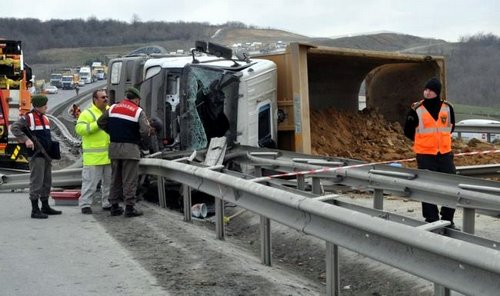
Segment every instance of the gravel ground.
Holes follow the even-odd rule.
[[[179,212],[165,210],[150,204],[143,203],[139,206],[145,211],[145,216],[133,218],[110,217],[108,212],[96,210],[94,215],[117,241],[127,248],[144,267],[157,277],[157,282],[174,295],[317,295],[318,291],[322,289],[321,283],[312,281],[279,267],[267,267],[261,264],[259,258],[237,244],[230,235],[225,241],[216,240],[212,223],[197,221],[193,223],[186,223],[182,221],[183,217]]]

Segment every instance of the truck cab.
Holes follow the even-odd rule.
[[[72,89],[73,87],[73,75],[66,75],[62,76],[62,89]]]
[[[96,69],[96,76],[97,80],[105,80],[105,72],[103,67],[101,67]]]
[[[62,88],[62,79],[63,75],[60,73],[52,73],[50,76],[50,85],[56,86],[58,88]]]
[[[86,85],[92,83],[92,78],[91,71],[90,67],[81,67],[79,71],[79,73],[80,79],[84,81]]]
[[[138,65],[143,63],[141,81],[132,86],[140,86],[142,98],[141,104],[148,116],[160,119],[163,123],[161,134],[162,142],[173,149],[190,150],[197,150],[206,148],[212,137],[226,136],[229,143],[266,147],[274,147],[277,139],[276,100],[276,65],[270,60],[232,60],[230,49],[225,57],[214,57],[205,45],[198,48],[203,54],[189,56],[143,57],[110,60],[110,78],[108,82],[108,90],[114,94],[119,85],[127,81],[126,77],[131,78],[131,73],[123,73],[124,70],[137,68],[132,66],[123,67],[123,62],[132,65],[136,60]],[[122,92],[125,88],[121,88],[118,92]],[[116,66],[121,64],[119,71]],[[225,49],[214,47],[221,51]]]

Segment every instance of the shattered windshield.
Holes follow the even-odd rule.
[[[190,150],[198,150],[206,148],[212,137],[220,137],[225,136],[230,129],[230,124],[231,118],[237,114],[231,111],[237,103],[238,83],[238,79],[232,72],[228,72],[222,69],[190,65],[192,66],[186,66],[181,84],[182,94],[183,97],[180,109],[181,114],[180,118],[181,124],[181,145],[183,149]],[[226,113],[230,113],[229,117]]]

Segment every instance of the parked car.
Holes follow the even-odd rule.
[[[57,94],[58,92],[58,88],[56,86],[50,85],[51,86],[46,86],[44,90],[45,93],[48,94]]]

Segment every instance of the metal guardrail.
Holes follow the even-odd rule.
[[[500,124],[487,124],[483,125],[471,124],[464,125],[458,124],[454,126],[454,133],[457,133],[457,137],[460,139],[462,137],[462,133],[487,133],[485,141],[486,140],[491,143],[492,139],[491,138],[493,134],[499,134],[500,136]]]
[[[465,132],[478,133],[489,133],[500,134],[500,124],[486,124],[482,125],[472,124],[463,125],[457,124],[454,128],[454,132],[461,133]]]
[[[73,187],[81,186],[82,172],[82,168],[75,168],[73,169],[65,169],[52,172],[52,187]],[[30,173],[21,173],[23,174],[18,174],[0,175],[0,190],[9,190],[24,189],[29,188],[30,182]]]
[[[77,147],[81,146],[81,141],[80,139],[73,136],[73,135],[68,129],[65,124],[64,124],[56,117],[50,114],[46,114],[46,115],[57,127],[60,131],[66,141],[67,140],[72,146]]]
[[[468,176],[483,177],[496,177],[500,175],[500,164],[491,164],[487,165],[481,165],[461,166],[456,168],[457,172],[457,174],[462,175]]]
[[[140,174],[155,175],[185,184],[185,199],[189,192],[188,187],[210,194],[218,200],[220,205],[224,202],[230,202],[261,215],[262,243],[262,255],[263,263],[270,264],[270,219],[326,241],[328,274],[327,278],[329,295],[338,289],[338,268],[334,262],[338,262],[338,245],[384,263],[463,293],[477,295],[494,295],[500,288],[500,258],[495,247],[498,243],[484,240],[481,245],[440,235],[418,227],[404,225],[369,215],[360,210],[352,210],[322,202],[326,197],[316,200],[308,194],[301,194],[277,189],[227,174],[216,172],[206,168],[171,161],[155,159],[141,159],[140,164]],[[78,186],[81,181],[81,169],[53,171],[54,186]],[[29,184],[28,174],[2,176],[0,189],[26,188]],[[220,239],[224,236],[223,208],[219,205],[216,209],[217,232]],[[358,174],[367,174],[364,169]],[[448,191],[436,189],[441,192]]]
[[[443,230],[450,238],[429,231],[442,228],[446,224],[430,225],[378,211],[335,201],[333,205],[321,201],[335,199],[335,195],[317,197],[321,192],[322,183],[343,184],[374,189],[374,207],[382,209],[381,199],[383,190],[397,191],[413,198],[426,195],[429,202],[444,201],[451,204],[450,196],[455,198],[455,207],[462,200],[472,212],[477,207],[498,213],[500,205],[493,196],[498,196],[500,190],[497,182],[492,183],[483,180],[394,167],[369,165],[350,169],[339,167],[346,162],[315,159],[295,158],[294,169],[311,169],[327,166],[325,162],[337,168],[335,174],[312,175],[311,193],[277,189],[225,173],[214,172],[207,168],[159,159],[141,159],[140,164],[140,174],[159,175],[159,193],[160,205],[165,203],[166,196],[162,185],[165,178],[184,184],[185,221],[189,221],[191,216],[190,187],[216,197],[216,231],[218,238],[224,238],[224,202],[230,202],[261,215],[261,259],[264,264],[271,264],[271,220],[326,240],[327,290],[329,295],[339,295],[338,264],[338,245],[433,282],[463,293],[477,295],[494,295],[500,287],[500,259],[498,255],[500,243],[450,230]],[[53,186],[77,186],[81,184],[81,169],[53,171]],[[272,154],[258,153],[251,156],[250,164],[258,168],[257,173],[264,167],[286,169],[287,161],[275,160]],[[1,176],[0,190],[29,187],[29,174]],[[305,184],[305,175],[297,175],[297,189]],[[322,164],[322,166],[312,165],[308,163]]]
[[[463,228],[465,232],[474,233],[475,217],[475,210],[481,210],[489,215],[500,216],[500,186],[499,182],[422,170],[396,167],[379,164],[365,164],[361,166],[338,166],[325,171],[326,165],[305,165],[301,167],[302,173],[295,173],[297,187],[304,186],[306,176],[312,178],[312,192],[321,193],[321,180],[325,184],[340,184],[359,189],[374,190],[376,197],[374,201],[374,208],[383,209],[383,192],[422,201],[446,206],[454,208],[459,207],[464,208]],[[249,154],[246,161],[240,157],[241,162],[269,169],[285,168],[286,162],[270,159],[258,158]],[[255,179],[256,182],[266,182],[270,178],[265,177]],[[317,163],[318,159],[314,159],[311,163]],[[288,164],[291,169],[296,165]]]
[[[266,265],[271,263],[270,219],[326,241],[327,275],[327,294],[339,295],[338,245],[378,261],[400,269],[465,294],[478,295],[496,295],[500,289],[500,257],[497,243],[483,239],[482,245],[474,243],[474,239],[464,240],[440,235],[430,230],[442,228],[445,224],[410,226],[367,214],[367,210],[346,208],[322,202],[336,196],[311,197],[311,194],[303,194],[277,189],[237,177],[213,171],[207,168],[159,159],[141,159],[140,164],[140,174],[159,175],[160,181],[165,178],[184,184],[184,199],[190,195],[189,187],[216,197],[216,229],[218,238],[224,238],[223,203],[230,202],[261,215],[261,238],[262,260]],[[498,183],[475,179],[468,181],[465,177],[378,165],[371,165],[355,168],[341,168],[346,162],[296,159],[292,169],[314,169],[330,165],[338,168],[333,171],[312,176],[312,190],[314,195],[321,194],[321,181],[375,190],[374,206],[381,209],[382,190],[396,192],[411,198],[454,207],[463,206],[469,215],[464,218],[464,230],[471,231],[471,225],[465,223],[471,212],[477,209],[489,210],[497,216],[500,212],[500,187]],[[53,186],[77,186],[81,184],[81,169],[67,169],[53,172]],[[0,190],[9,189],[27,188],[29,184],[29,174],[0,176]],[[263,154],[259,157],[251,156],[251,166],[285,169],[291,165],[285,161],[262,159]],[[297,188],[303,187],[306,179],[304,174],[297,177]],[[159,192],[160,200],[165,198],[165,192]],[[190,215],[190,208],[185,217]]]
[[[261,215],[262,229],[270,229],[268,218],[297,230],[325,240],[327,244],[327,271],[328,293],[332,295],[338,292],[338,267],[335,263],[338,259],[337,247],[340,246],[460,292],[473,295],[494,295],[500,290],[500,257],[497,250],[444,236],[422,229],[396,223],[355,211],[328,204],[302,195],[284,191],[204,168],[171,161],[154,159],[141,159],[140,164],[140,173],[154,175],[169,179],[214,196],[219,201],[230,202]],[[216,207],[216,227],[219,237],[223,237],[223,208]],[[264,238],[269,237],[269,232],[265,231]],[[264,251],[270,247],[261,247]]]

